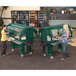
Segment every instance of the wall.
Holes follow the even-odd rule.
[[[4,20],[4,24],[7,25],[9,23],[11,23],[11,18],[10,20],[11,16],[11,11],[14,10],[40,10],[40,7],[38,6],[10,6],[6,9],[8,10],[4,10],[2,18],[3,17],[4,18],[8,18],[6,19],[2,19]]]
[[[54,25],[63,24],[68,24],[72,27],[76,27],[76,20],[49,20],[49,24],[50,26]]]

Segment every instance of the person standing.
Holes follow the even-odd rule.
[[[6,42],[7,38],[5,30],[6,29],[6,25],[3,25],[3,28],[1,32],[1,36],[2,46],[2,50],[1,55],[4,56],[6,55],[7,43]]]
[[[67,48],[67,40],[69,36],[69,29],[67,24],[64,24],[63,27],[64,30],[60,40],[61,40],[62,49],[63,51],[63,58],[60,59],[63,60],[64,60],[68,58],[69,56],[69,54]]]

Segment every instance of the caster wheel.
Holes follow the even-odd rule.
[[[11,49],[12,53],[14,50],[15,49]]]
[[[43,54],[43,56],[46,56],[46,54]]]
[[[30,55],[32,55],[32,52],[29,52]]]
[[[54,59],[53,55],[52,57],[51,55],[50,59]]]
[[[22,55],[21,53],[21,57],[24,57],[23,53]]]

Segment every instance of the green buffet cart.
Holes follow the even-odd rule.
[[[12,23],[8,24],[5,31],[7,31],[7,35],[10,39],[11,37],[11,49],[13,52],[15,48],[19,48],[20,49],[20,53],[21,57],[25,56],[23,55],[27,53],[32,54],[31,45],[33,43],[33,39],[35,39],[34,35],[38,34],[37,33],[36,29],[34,27],[26,25],[23,25],[15,23]]]
[[[56,37],[63,34],[62,33],[64,29],[63,28],[63,24],[59,24],[61,25],[56,25],[44,27],[40,28],[39,32],[40,36],[40,38],[43,44],[44,44],[43,47],[43,55],[46,56],[47,55],[48,57],[49,55],[52,60],[53,58],[52,50],[53,46],[60,40]],[[69,35],[68,41],[70,41],[72,37],[72,30],[70,26],[68,24],[70,34]],[[62,50],[62,48],[61,44],[58,44],[58,50]],[[46,50],[46,48],[47,48],[47,49]]]

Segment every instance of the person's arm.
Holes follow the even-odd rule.
[[[8,37],[7,37],[5,32],[3,32],[4,36],[8,39]]]
[[[67,34],[66,38],[62,39],[59,40],[64,40],[68,39],[69,35],[69,31],[66,31],[66,36]]]

